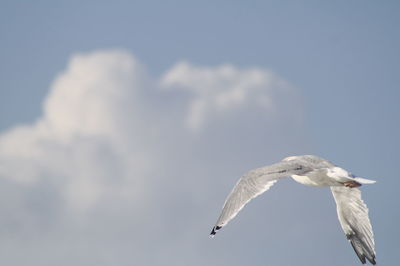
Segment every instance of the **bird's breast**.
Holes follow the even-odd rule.
[[[295,175],[290,176],[297,182],[303,184],[303,185],[316,186],[320,186],[317,183],[307,176]]]
[[[331,177],[327,176],[326,171],[325,169],[319,169],[309,172],[306,176],[298,175],[292,175],[292,178],[299,183],[306,185],[313,186],[333,186],[342,185],[336,179]]]

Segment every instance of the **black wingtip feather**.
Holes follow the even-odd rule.
[[[368,260],[371,264],[376,265],[375,256],[372,251],[369,252],[367,248],[368,247],[363,246],[363,244],[360,240],[355,234],[349,234],[345,236],[347,237],[347,238],[351,244],[355,252],[360,260],[362,264],[366,264],[366,260]],[[361,249],[360,251],[360,246],[362,246]]]
[[[210,234],[211,237],[213,237],[217,232],[219,230],[223,227],[220,226],[215,226],[212,230]]]
[[[373,255],[369,258],[370,257],[366,257],[371,264],[376,265],[375,255]]]
[[[373,257],[372,260],[368,260],[372,263],[370,264],[376,265],[375,257]]]
[[[355,252],[362,263],[362,264],[366,264],[366,258],[364,254],[360,254],[358,250],[355,246],[355,245],[351,239],[350,238],[350,242]]]

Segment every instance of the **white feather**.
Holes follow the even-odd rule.
[[[354,180],[362,184],[373,184],[377,182],[374,180],[365,179],[360,177],[355,177]]]

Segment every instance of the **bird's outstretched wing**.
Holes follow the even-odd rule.
[[[210,235],[212,236],[232,219],[236,216],[239,211],[252,199],[266,191],[280,178],[287,177],[295,174],[300,175],[310,171],[311,169],[301,164],[297,161],[281,161],[281,162],[268,166],[249,171],[249,172],[242,176],[226,199],[222,212],[216,224],[213,228]]]
[[[358,188],[340,187],[331,187],[331,190],[337,205],[337,210],[338,216],[341,226],[353,248],[362,263],[365,264],[367,259],[374,265],[376,264],[375,255],[374,241],[372,227],[368,215],[368,208],[361,198],[361,193]]]

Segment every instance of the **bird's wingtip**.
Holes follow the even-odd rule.
[[[371,264],[376,265],[376,261],[374,257],[371,261],[370,259]]]
[[[210,237],[213,238],[217,232],[218,231],[223,227],[219,226],[214,226],[210,234]]]

